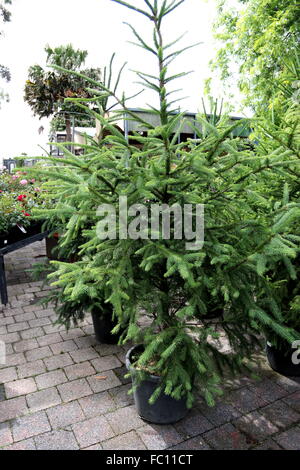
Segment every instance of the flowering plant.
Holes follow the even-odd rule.
[[[43,202],[42,197],[42,193],[38,183],[35,178],[28,178],[26,171],[17,171],[12,175],[8,173],[6,169],[0,169],[0,234],[3,235],[9,232],[12,228],[17,227],[22,231],[25,231],[32,221],[32,211],[34,207],[38,207]]]

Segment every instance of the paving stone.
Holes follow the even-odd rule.
[[[210,422],[200,413],[196,410],[191,410],[188,415],[175,425],[176,430],[180,432],[186,439],[203,433],[213,428],[215,426]]]
[[[14,315],[14,318],[15,322],[22,322],[32,320],[36,318],[34,313],[31,311],[27,311],[29,312],[18,314],[19,315]],[[32,310],[32,307],[29,308]]]
[[[70,381],[71,380],[89,376],[95,374],[95,370],[88,361],[85,362],[68,366],[64,368],[65,373]]]
[[[234,407],[227,403],[219,402],[213,407],[209,407],[206,403],[202,402],[198,407],[199,411],[212,423],[216,426],[219,426],[226,423],[231,421],[241,416],[240,412],[235,409]]]
[[[61,403],[61,399],[56,389],[57,388],[46,388],[48,389],[29,394],[26,397],[26,398],[30,412],[34,412],[46,409],[53,406],[57,405]]]
[[[16,397],[27,394],[33,392],[37,390],[36,384],[33,378],[25,378],[27,379],[14,380],[16,381],[9,382],[5,384],[5,392],[7,399]]]
[[[99,443],[94,445],[93,445],[86,448],[80,450],[101,450],[103,449],[101,444]]]
[[[109,393],[113,399],[115,403],[117,408],[125,406],[131,405],[134,403],[133,394],[129,395],[128,393],[131,389],[131,384],[126,384],[128,385],[123,385],[119,387],[116,387],[110,390],[109,389]]]
[[[213,449],[222,450],[246,450],[250,447],[250,443],[248,443],[246,437],[242,434],[232,425],[232,424],[228,423],[205,433],[201,436]]]
[[[30,351],[27,351],[25,354],[27,360],[30,361],[35,361],[37,360],[46,358],[53,355],[53,354],[48,346],[44,346],[46,347],[37,348]]]
[[[101,392],[97,394],[94,394],[80,399],[79,402],[87,418],[91,418],[95,416],[107,413],[115,410],[115,405],[114,401],[108,392]]]
[[[128,372],[126,367],[124,365],[123,367],[119,367],[114,369],[114,372],[122,384],[131,384],[131,377],[125,377],[125,376]]]
[[[138,436],[135,431],[131,431],[119,436],[118,436],[102,443],[103,450],[147,450],[144,444]]]
[[[39,361],[35,361],[20,365],[17,368],[18,377],[20,378],[33,377],[39,374],[46,372],[46,369],[44,364],[42,360],[37,360]]]
[[[94,349],[101,355],[99,356],[103,356],[115,354],[123,352],[122,347],[118,345],[106,344],[98,344],[94,346]]]
[[[0,326],[3,326],[13,324],[15,323],[15,321],[13,317],[7,317],[3,318],[0,318]]]
[[[1,326],[0,329],[0,335],[4,335],[8,333],[7,328],[6,326]]]
[[[61,354],[53,356],[44,360],[46,367],[49,371],[65,367],[70,365],[74,363],[72,359],[68,353],[64,353],[66,354]]]
[[[37,339],[38,342],[40,347],[49,345],[62,342],[61,341],[61,337],[59,333],[52,333],[54,334],[44,335],[44,336]]]
[[[0,422],[3,422],[8,420],[12,420],[19,416],[23,414],[27,411],[27,405],[24,397],[19,397],[10,400],[6,400],[2,402],[0,402]]]
[[[263,440],[275,433],[279,430],[276,426],[263,415],[262,415],[256,411],[254,411],[234,421],[234,425],[241,431],[248,436],[251,441],[256,444],[261,440]]]
[[[74,400],[89,395],[93,393],[86,379],[79,379],[60,385],[58,385],[58,389],[63,401],[66,402]]]
[[[299,391],[300,385],[300,377],[293,377],[295,378],[290,377],[290,378],[282,376],[283,375],[276,374],[275,378],[274,379],[278,385],[285,389],[290,393],[294,392]]]
[[[0,383],[3,383],[10,382],[18,378],[17,375],[16,368],[14,367],[8,367],[4,369],[0,369]]]
[[[104,441],[114,437],[114,433],[110,425],[104,416],[99,416],[73,425],[72,429],[81,447],[87,447],[102,441]]]
[[[42,374],[36,377],[36,382],[39,389],[43,389],[58,385],[67,382],[67,378],[65,374],[62,370],[58,369],[53,371]]]
[[[274,440],[282,447],[287,450],[300,450],[300,427],[294,427],[274,437]]]
[[[5,448],[7,449],[4,450],[36,450],[35,443],[32,437],[31,439],[27,439],[13,444]]]
[[[55,313],[53,309],[42,309],[35,311],[35,314],[37,318],[49,317],[53,315]],[[45,294],[48,295],[48,292],[43,292],[43,295],[40,296],[44,298]],[[39,292],[38,291],[36,295],[39,296]]]
[[[300,422],[300,414],[298,413],[292,408],[282,401],[278,401],[270,405],[259,410],[261,414],[275,425],[280,428],[286,428],[292,425]]]
[[[14,354],[6,355],[6,364],[4,365],[0,365],[0,370],[6,367],[13,366],[14,366],[25,363],[26,361],[26,359],[24,353],[12,353]]]
[[[98,392],[107,390],[122,384],[118,378],[117,378],[113,371],[106,371],[105,373],[101,373],[94,376],[91,376],[87,378],[88,381],[93,391],[97,393]],[[103,379],[100,377],[104,377]]]
[[[261,397],[257,395],[251,390],[246,387],[238,390],[233,391],[225,397],[226,402],[227,402],[233,406],[242,413],[247,413],[261,407],[265,406],[269,403]]]
[[[39,412],[31,414],[21,417],[17,419],[13,422],[13,433],[14,441],[18,441],[26,439],[51,430],[47,417],[44,411],[39,411]]]
[[[150,450],[163,450],[175,445],[181,442],[183,438],[176,430],[173,425],[165,425],[161,426],[153,424],[148,424],[136,430],[138,434],[146,446]]]
[[[1,447],[6,446],[12,443],[13,441],[11,431],[8,423],[1,423],[0,426],[0,450],[1,448]]]
[[[7,330],[9,333],[16,332],[28,329],[29,327],[29,326],[28,322],[21,322],[17,323],[14,323],[7,326]]]
[[[171,450],[211,450],[211,449],[203,440],[203,439],[198,436],[193,438],[192,438],[178,444],[168,449]]]
[[[253,450],[282,450],[282,448],[272,439],[268,439],[258,446],[254,447]]]
[[[95,336],[91,335],[87,336],[84,336],[77,338],[74,339],[75,343],[77,344],[78,348],[82,349],[91,347],[99,344]]]
[[[30,339],[26,340],[22,340],[14,344],[14,348],[15,352],[24,352],[38,348],[39,345],[38,344],[36,339]]]
[[[13,342],[19,341],[20,337],[18,333],[16,332],[12,333],[9,333],[4,335],[0,335],[0,341],[5,343],[6,344],[11,343],[15,343]]]
[[[84,336],[85,336],[85,334],[81,328],[72,328],[67,331],[63,331],[60,333],[63,340],[67,340],[74,339]]]
[[[29,323],[30,327],[34,328],[35,327],[45,327],[47,325],[51,324],[51,320],[48,318],[40,318],[36,319],[33,319],[29,321]]]
[[[62,430],[55,431],[49,432],[39,436],[35,437],[36,446],[37,450],[75,450],[80,449],[75,439],[74,435],[72,431]]]
[[[73,401],[73,402],[56,406],[48,409],[47,414],[52,428],[63,428],[70,425],[84,420],[85,418],[84,414],[80,406],[77,401]]]
[[[130,406],[128,407],[120,408],[113,412],[109,413],[105,415],[112,428],[116,434],[121,434],[128,431],[136,429],[140,427],[144,426],[144,422],[137,414],[135,406]]]
[[[45,324],[43,327],[43,329],[47,335],[48,334],[57,333],[63,331],[64,327],[63,325],[53,324]]]
[[[283,401],[285,402],[299,412],[300,412],[300,391],[298,391],[284,398]]]
[[[102,357],[92,360],[91,362],[93,366],[97,372],[101,372],[109,370],[120,367],[122,365],[120,361],[113,355],[109,355]]]
[[[66,341],[54,344],[51,344],[50,347],[52,351],[55,355],[59,354],[76,350],[78,347],[74,341],[73,340],[70,340]]]
[[[267,379],[263,379],[265,380],[259,381],[253,385],[249,386],[249,389],[253,391],[256,394],[265,400],[270,403],[286,396],[288,392],[282,387],[281,387],[277,384],[271,380]]]
[[[98,353],[91,347],[89,348],[87,348],[74,351],[70,352],[70,355],[75,363],[78,363],[97,358],[99,357]]]
[[[45,334],[42,328],[41,327],[37,327],[35,328],[31,328],[27,330],[23,331],[20,332],[22,339],[25,339],[38,338],[44,335]]]

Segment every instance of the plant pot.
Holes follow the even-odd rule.
[[[93,311],[92,316],[93,324],[96,338],[100,343],[107,344],[117,344],[119,340],[120,334],[112,334],[111,331],[117,324],[112,319],[112,310],[109,310],[109,306],[104,307],[108,309],[103,315],[103,312],[97,312]]]
[[[30,237],[31,236],[35,235],[41,232],[42,224],[42,222],[34,222],[24,229],[27,231],[25,233],[16,226],[12,227],[9,232],[0,236],[0,248],[6,247],[7,246],[12,245],[12,244]]]
[[[149,404],[149,399],[161,381],[160,377],[149,374],[146,380],[142,380],[134,391],[134,399],[138,415],[146,421],[156,424],[170,424],[175,423],[185,417],[189,410],[186,405],[186,399],[184,398],[177,400],[163,393],[158,398],[154,404]],[[127,353],[126,358],[126,366],[131,375],[133,386],[137,385],[136,375],[137,377],[137,372],[132,365],[132,358],[133,354],[142,350],[142,345],[132,347]]]
[[[46,237],[46,252],[48,259],[53,260],[60,260],[60,259],[57,253],[57,248],[59,243],[59,239],[58,236],[49,236],[51,237]]]
[[[282,375],[290,377],[300,377],[300,364],[294,364],[292,361],[292,357],[296,350],[291,348],[287,355],[283,354],[283,352],[279,350],[274,347],[267,341],[266,348],[266,352],[267,358],[271,368]],[[298,357],[300,360],[300,353]]]

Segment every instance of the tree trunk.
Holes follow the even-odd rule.
[[[67,142],[72,142],[72,136],[71,123],[71,119],[69,114],[65,114],[65,118],[66,132],[66,138]],[[67,146],[68,150],[72,151],[72,149],[70,145]]]

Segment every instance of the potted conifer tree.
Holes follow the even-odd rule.
[[[128,107],[126,97],[118,98],[113,89],[86,77],[93,88],[100,109],[103,98],[112,97],[121,109],[116,117],[122,116],[124,112],[148,130],[147,135],[134,134],[139,146],[132,145],[113,124],[115,118],[91,111],[79,100],[69,98],[100,121],[106,137],[84,147],[85,153],[80,158],[69,153],[66,161],[49,157],[56,171],[48,170],[59,184],[61,196],[59,210],[68,212],[73,208],[72,222],[67,225],[66,236],[71,237],[75,228],[88,218],[93,224],[84,233],[87,241],[80,246],[81,261],[72,264],[60,263],[59,280],[74,279],[72,291],[65,291],[73,299],[83,291],[94,299],[99,286],[103,286],[104,302],[111,304],[118,323],[112,332],[117,332],[126,325],[119,342],[133,341],[136,346],[127,353],[127,364],[131,375],[138,412],[142,418],[155,423],[172,423],[183,417],[192,405],[197,387],[210,406],[214,404],[214,397],[220,395],[223,371],[235,373],[247,368],[243,360],[249,357],[258,341],[257,336],[267,321],[271,330],[293,342],[297,333],[283,325],[273,312],[277,309],[276,298],[272,297],[271,307],[264,309],[256,300],[267,280],[261,275],[261,262],[268,263],[281,256],[274,248],[277,244],[286,249],[283,256],[293,256],[297,246],[281,237],[281,228],[274,230],[274,218],[265,216],[271,206],[262,210],[257,202],[260,198],[260,185],[253,196],[248,184],[255,185],[263,172],[269,172],[282,163],[278,155],[258,157],[241,138],[232,139],[232,132],[239,123],[228,125],[228,119],[221,119],[216,127],[199,116],[193,130],[198,138],[182,143],[177,142],[184,116],[169,98],[173,81],[187,73],[170,75],[169,64],[189,47],[173,51],[174,42],[164,43],[162,28],[165,18],[184,1],[144,0],[144,9],[120,0],[111,0],[135,11],[151,22],[153,29],[152,44],[142,38],[135,28],[130,27],[139,44],[157,60],[157,73],[137,72],[138,76],[158,97],[158,107],[150,107],[151,120],[144,119]],[[223,354],[213,342],[221,330],[226,333],[233,350],[231,354]],[[213,323],[208,313],[213,304],[224,311]],[[203,235],[203,210],[205,215],[204,240]]]

